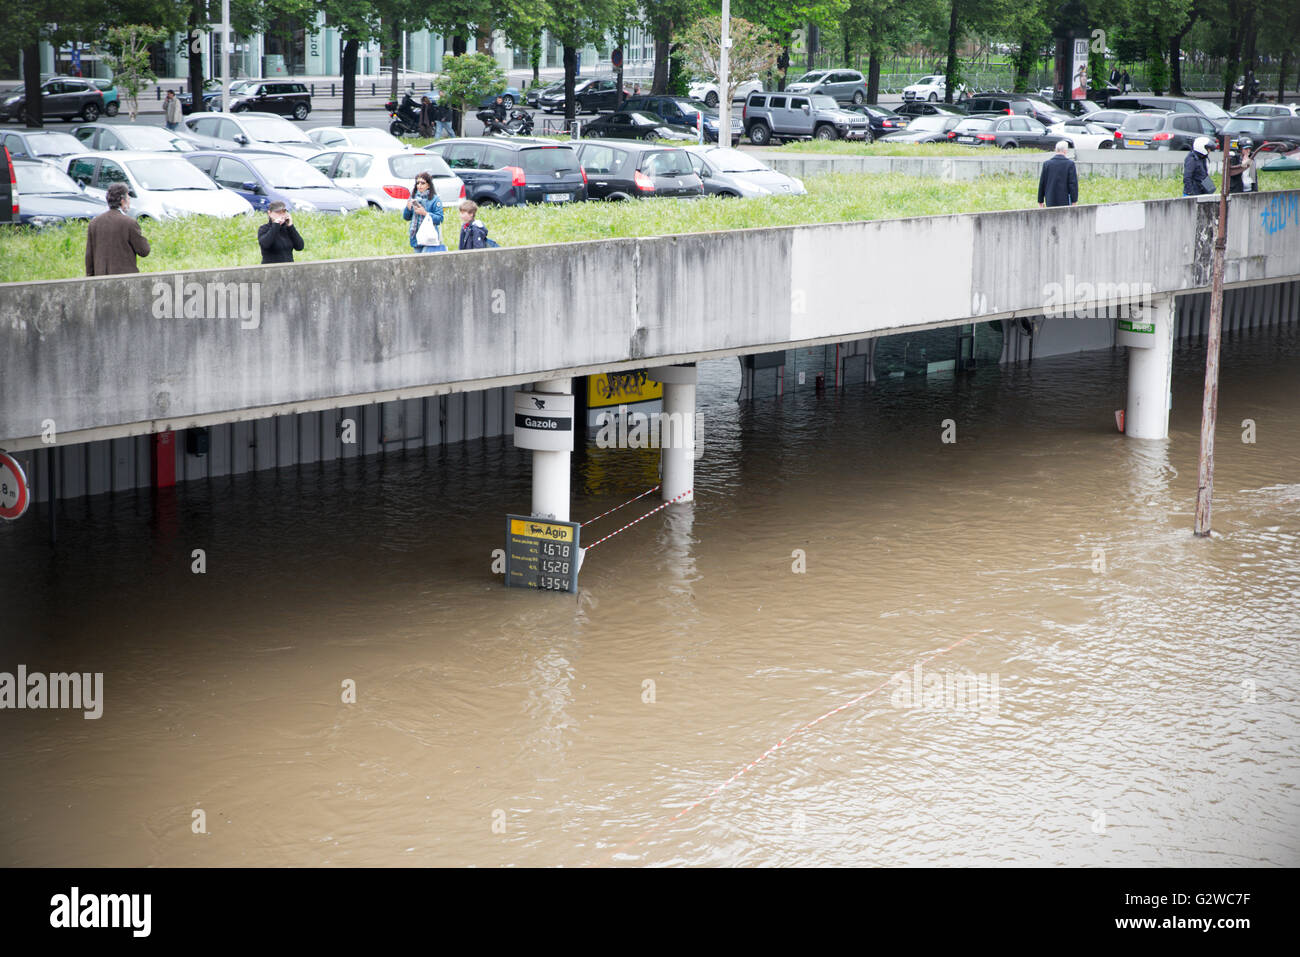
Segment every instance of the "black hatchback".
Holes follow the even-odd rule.
[[[440,156],[465,185],[467,196],[480,204],[518,205],[526,203],[555,203],[581,201],[588,198],[587,178],[579,162],[576,150],[568,143],[526,137],[449,138],[425,147],[426,151]]]
[[[679,148],[636,142],[581,141],[577,150],[588,182],[591,199],[623,200],[638,197],[664,197],[693,198],[704,196],[703,183],[685,151]]]

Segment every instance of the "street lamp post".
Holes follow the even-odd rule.
[[[731,98],[729,84],[729,49],[731,42],[729,34],[730,19],[729,0],[722,0],[721,11],[721,25],[718,88],[718,142],[719,146],[730,146],[730,120]]]
[[[222,85],[221,108],[223,112],[229,112],[229,71],[230,15],[229,0],[222,0],[221,78]]]

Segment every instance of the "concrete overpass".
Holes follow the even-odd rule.
[[[1130,435],[1164,437],[1176,298],[1208,291],[1216,202],[1177,200],[775,228],[503,249],[432,257],[408,256],[0,285],[0,447],[13,452],[311,413],[549,382],[552,388],[573,376],[868,339],[902,331],[1057,313],[1065,317],[1124,304],[1145,303],[1152,328],[1143,335],[1125,334],[1138,370],[1130,389]],[[1294,282],[1300,279],[1300,190],[1232,197],[1226,275],[1229,288],[1270,287],[1270,309],[1287,320],[1298,314]],[[319,455],[335,440],[337,414],[320,424]],[[1114,340],[1114,320],[1104,324],[1107,345]],[[728,293],[719,296],[717,277],[727,277]]]

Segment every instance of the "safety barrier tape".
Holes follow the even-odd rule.
[[[631,522],[585,547],[584,552],[590,550],[603,542],[640,522],[654,514],[660,510],[674,503],[683,498],[692,494],[692,489],[679,494],[671,500],[665,502]]]
[[[648,495],[662,487],[660,485],[656,485],[635,497],[600,514],[593,518],[579,524],[584,527]]]

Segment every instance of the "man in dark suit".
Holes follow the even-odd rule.
[[[130,204],[128,187],[122,183],[112,183],[106,192],[109,209],[92,219],[89,225],[85,257],[86,276],[98,276],[139,272],[136,261],[136,256],[149,256],[150,244],[143,234],[138,222],[127,213]]]
[[[1054,155],[1044,162],[1041,170],[1038,191],[1038,203],[1040,207],[1048,206],[1053,207],[1077,204],[1078,198],[1078,183],[1076,167],[1073,161],[1066,155],[1069,147],[1067,141],[1061,140],[1056,145]]]

